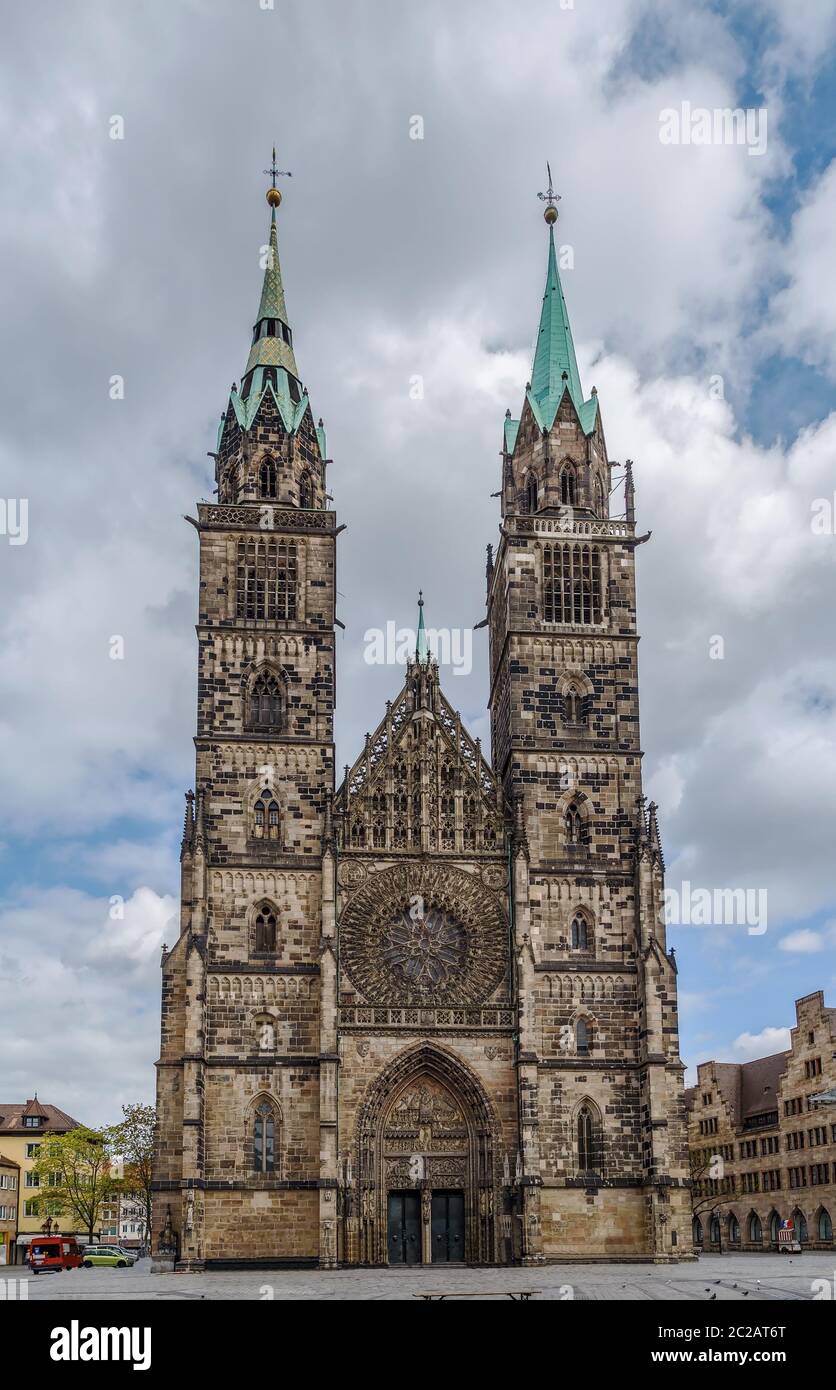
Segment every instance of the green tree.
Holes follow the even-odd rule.
[[[120,1156],[123,1165],[122,1175],[113,1186],[124,1195],[132,1197],[143,1207],[145,1215],[145,1240],[151,1242],[152,1192],[151,1188],[156,1120],[156,1111],[153,1106],[138,1104],[122,1105],[123,1120],[108,1130],[108,1139],[111,1152]]]
[[[45,1134],[33,1165],[41,1195],[41,1210],[46,1214],[68,1216],[79,1229],[85,1231],[91,1242],[99,1221],[102,1205],[112,1193],[114,1184],[111,1169],[112,1152],[107,1131],[94,1131],[82,1125],[64,1134]]]

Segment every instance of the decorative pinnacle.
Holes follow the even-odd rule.
[[[279,170],[276,166],[276,150],[274,145],[272,151],[272,159],[271,166],[262,172],[271,176],[271,187],[267,190],[266,197],[269,205],[273,208],[277,208],[281,202],[282,198],[282,194],[276,185],[276,178],[282,176],[292,177],[292,172]]]
[[[424,616],[424,604],[422,590],[419,590],[418,602],[419,612],[419,619],[416,643],[416,660],[420,663],[425,665],[428,664],[429,651],[425,627]]]
[[[546,192],[539,192],[537,196],[541,200],[546,202],[546,207],[544,211],[544,217],[547,223],[551,226],[555,223],[558,217],[558,210],[556,205],[561,199],[561,195],[555,193],[553,185],[553,180],[550,168],[550,164],[547,161],[548,187]]]

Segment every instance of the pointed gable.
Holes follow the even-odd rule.
[[[36,1092],[34,1098],[27,1101],[21,1113],[23,1117],[34,1118],[42,1122],[48,1119],[48,1113],[38,1100]]]
[[[503,819],[500,789],[477,741],[472,738],[439,687],[437,664],[429,658],[408,663],[405,684],[350,769],[337,793],[336,801],[343,848],[420,851],[497,852],[503,848]]]

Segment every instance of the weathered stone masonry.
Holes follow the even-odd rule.
[[[655,811],[642,797],[636,648],[634,488],[627,465],[623,519],[608,516],[612,480],[597,397],[583,398],[552,242],[536,356],[520,419],[504,421],[501,540],[487,567],[492,763],[444,696],[422,627],[404,682],[337,788],[334,768],[336,516],[326,505],[326,439],[298,377],[280,273],[273,188],[270,254],[247,369],[222,418],[215,461],[218,499],[192,518],[200,542],[199,671],[195,794],[188,796],[183,837],[181,933],[164,957],[155,1207],[157,1258],[162,1266],[242,1262],[317,1264],[538,1261],[572,1256],[677,1259],[691,1250],[675,971],[662,920],[663,863]]]

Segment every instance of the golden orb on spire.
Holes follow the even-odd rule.
[[[557,204],[560,200],[560,195],[555,193],[553,185],[553,180],[549,163],[547,161],[548,186],[546,191],[538,193],[538,198],[542,201],[546,202],[546,206],[544,210],[544,218],[549,226],[553,226],[558,218],[558,213]]]
[[[291,172],[279,170],[276,166],[276,151],[274,146],[272,150],[272,160],[270,168],[266,169],[263,173],[271,175],[271,186],[266,193],[266,199],[271,208],[276,209],[280,204],[282,200],[282,195],[276,184],[276,180],[278,176],[292,177]]]

